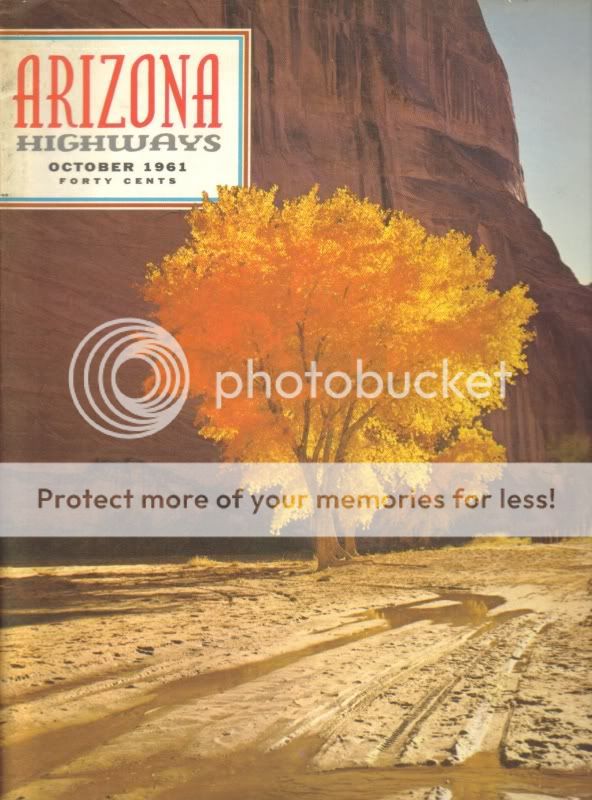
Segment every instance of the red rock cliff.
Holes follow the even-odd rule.
[[[405,209],[437,233],[452,227],[468,232],[497,256],[499,287],[525,280],[538,303],[537,339],[530,349],[531,373],[512,391],[508,411],[494,416],[490,423],[514,460],[553,458],[560,443],[568,453],[580,452],[590,433],[590,290],[577,283],[526,201],[508,78],[474,0],[107,0],[33,0],[24,7],[15,2],[0,13],[0,21],[8,27],[252,27],[254,36],[253,99],[253,181],[261,186],[277,183],[286,197],[319,183],[323,195],[344,184],[386,206]],[[16,211],[3,214],[3,373],[4,409],[3,458],[7,460],[67,460],[128,457],[167,460],[208,459],[212,451],[193,433],[191,408],[166,430],[151,439],[121,443],[94,432],[76,415],[67,392],[66,375],[70,356],[85,331],[111,317],[148,314],[135,287],[142,281],[146,261],[158,259],[186,235],[182,212],[66,212]]]

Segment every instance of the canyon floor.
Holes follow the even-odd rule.
[[[592,644],[591,540],[541,544],[498,540],[464,546],[362,557],[347,567],[317,573],[311,560],[214,561],[197,558],[188,563],[8,568],[3,569],[2,710],[4,793],[6,800],[340,800],[535,800],[541,798],[592,798],[592,706],[590,689]]]

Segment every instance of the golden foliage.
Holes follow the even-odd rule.
[[[189,358],[192,394],[202,397],[197,421],[201,435],[224,444],[228,458],[248,461],[369,461],[500,460],[504,451],[477,421],[487,412],[503,406],[496,379],[488,398],[423,399],[413,392],[403,399],[394,399],[385,393],[376,399],[332,398],[321,391],[315,400],[308,393],[293,399],[240,396],[217,409],[214,394],[217,372],[231,370],[244,375],[247,358],[273,376],[288,370],[303,375],[313,359],[325,374],[342,370],[355,377],[356,358],[364,360],[364,368],[383,374],[439,370],[447,358],[451,373],[481,371],[493,375],[502,360],[514,375],[528,371],[524,345],[533,337],[525,327],[537,308],[522,284],[502,293],[488,288],[496,260],[482,247],[472,252],[469,237],[453,230],[442,236],[429,235],[419,222],[401,213],[391,213],[343,188],[321,202],[317,189],[277,207],[274,190],[219,188],[219,203],[208,202],[188,214],[190,234],[185,244],[157,265],[150,265],[144,295],[157,306],[159,321],[176,336]]]

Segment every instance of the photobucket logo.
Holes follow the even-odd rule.
[[[216,407],[220,409],[225,401],[237,398],[244,392],[249,399],[262,392],[269,400],[273,392],[285,399],[293,399],[302,395],[305,390],[308,397],[315,400],[320,393],[337,400],[352,396],[358,399],[375,399],[384,395],[396,400],[404,399],[413,393],[423,399],[472,398],[476,400],[488,398],[497,386],[500,398],[504,399],[506,395],[506,386],[513,373],[507,370],[504,361],[500,362],[499,368],[490,374],[482,370],[466,373],[462,371],[451,372],[448,360],[443,358],[439,371],[425,370],[414,375],[408,371],[397,377],[391,370],[384,376],[375,371],[365,369],[363,359],[357,359],[354,376],[344,371],[325,372],[318,370],[316,361],[310,362],[310,368],[302,374],[294,371],[283,371],[273,378],[267,371],[255,369],[253,359],[248,359],[246,379],[234,371],[216,372]]]
[[[166,330],[153,322],[138,318],[118,318],[104,323],[91,330],[78,345],[71,359],[68,378],[71,397],[79,413],[92,427],[109,436],[122,439],[136,439],[153,435],[170,424],[179,413],[187,397],[189,386],[189,370],[186,356],[176,339]],[[140,396],[130,396],[121,389],[118,382],[122,367],[135,360],[148,365],[153,379],[149,390]]]

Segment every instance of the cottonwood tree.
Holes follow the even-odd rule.
[[[537,308],[522,284],[501,292],[488,288],[496,260],[481,246],[473,253],[470,237],[453,230],[442,236],[429,235],[419,222],[399,212],[389,212],[343,188],[322,202],[316,190],[278,206],[275,201],[276,189],[220,188],[218,202],[208,201],[188,214],[189,235],[185,243],[158,265],[149,264],[144,296],[156,305],[159,322],[176,336],[189,359],[192,395],[200,398],[196,421],[200,435],[221,444],[226,458],[240,461],[377,462],[456,460],[499,460],[505,452],[480,422],[484,414],[504,405],[500,361],[515,376],[528,370],[524,347],[532,336],[526,325]],[[399,376],[394,386],[402,394],[405,372],[412,378],[425,369],[441,375],[444,359],[450,374],[480,371],[489,376],[491,390],[479,397],[466,393],[424,397],[411,389],[405,397],[395,398],[385,391],[374,397],[358,397],[358,359],[366,371]],[[255,380],[252,398],[246,388],[233,399],[215,397],[220,372],[235,372],[246,378],[247,361],[272,378],[270,392],[264,376]],[[355,552],[355,540],[348,536],[342,548],[334,531],[314,539],[320,568]],[[335,378],[329,388],[318,380],[314,398],[308,373],[313,361],[324,376],[334,372],[346,373],[354,389],[342,397],[330,396],[347,387],[345,376]],[[284,372],[296,373],[283,381],[284,395],[297,388],[298,376],[304,389],[293,397],[282,396],[275,381]],[[437,377],[423,383],[424,394],[439,387]],[[374,384],[368,379],[363,386],[371,395]]]

